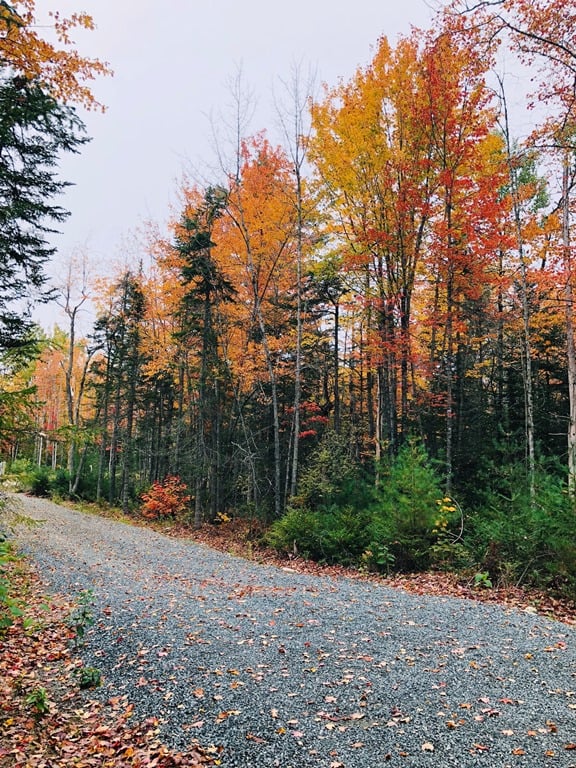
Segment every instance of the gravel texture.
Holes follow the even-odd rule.
[[[17,525],[16,538],[33,557],[50,589],[74,596],[93,589],[96,624],[89,630],[83,654],[85,663],[101,669],[104,684],[93,694],[104,699],[127,694],[138,718],[159,717],[162,738],[168,746],[184,751],[192,739],[213,750],[223,767],[360,768],[386,766],[450,768],[526,766],[576,768],[576,629],[544,617],[454,598],[418,596],[366,582],[315,577],[239,559],[184,540],[176,540],[145,529],[69,510],[44,500],[17,497],[25,515],[42,522],[35,526]]]

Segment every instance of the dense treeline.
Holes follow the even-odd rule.
[[[75,309],[67,294],[69,327],[44,340],[40,358],[4,362],[4,389],[28,393],[11,412],[3,411],[3,450],[15,469],[27,467],[36,491],[55,491],[135,509],[144,492],[149,515],[184,514],[196,524],[242,514],[272,523],[268,538],[275,546],[324,560],[359,563],[373,569],[467,568],[510,583],[532,579],[571,589],[576,579],[576,548],[572,543],[576,439],[576,369],[572,321],[571,207],[574,161],[570,49],[564,38],[574,34],[565,3],[539,12],[537,36],[521,2],[506,1],[475,10],[475,15],[445,13],[433,33],[416,31],[393,46],[381,38],[370,65],[309,103],[310,132],[301,130],[302,104],[295,97],[292,118],[299,127],[285,148],[272,145],[264,133],[232,137],[238,149],[234,168],[205,186],[184,186],[182,211],[167,233],[151,235],[141,263],[97,287],[99,314],[89,338],[75,341]],[[547,118],[527,141],[515,141],[508,126],[505,94],[489,87],[497,32],[534,68]]]

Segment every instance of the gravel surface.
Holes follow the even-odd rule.
[[[161,737],[168,746],[184,751],[194,738],[204,747],[213,747],[222,766],[361,768],[385,766],[450,768],[526,766],[576,768],[576,629],[543,617],[455,598],[416,596],[370,583],[314,577],[238,559],[184,540],[168,538],[152,531],[69,510],[45,500],[17,497],[24,513],[42,524],[16,527],[16,538],[33,557],[50,589],[74,596],[93,589],[96,624],[89,630],[83,654],[86,664],[100,668],[105,683],[94,694],[104,699],[127,694],[139,719],[154,715],[161,720]]]

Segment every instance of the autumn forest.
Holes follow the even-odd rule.
[[[576,581],[574,526],[576,483],[576,364],[572,269],[576,132],[576,2],[509,0],[474,3],[455,0],[439,11],[434,28],[375,42],[372,60],[340,83],[313,89],[294,71],[280,116],[285,140],[276,146],[265,130],[246,135],[242,129],[242,93],[237,91],[238,127],[220,171],[208,180],[182,182],[180,210],[167,230],[148,227],[139,256],[104,279],[89,280],[80,262],[71,262],[64,290],[51,291],[43,270],[53,256],[49,232],[65,226],[65,213],[56,204],[58,156],[79,150],[85,138],[74,104],[97,107],[85,83],[108,68],[66,49],[72,25],[91,23],[83,16],[60,24],[61,65],[57,68],[33,26],[34,3],[0,3],[0,244],[0,375],[0,448],[7,475],[28,491],[120,507],[125,514],[224,525],[234,517],[253,520],[270,546],[306,557],[376,570],[467,569],[485,582],[532,583],[574,595]],[[502,49],[513,55],[530,82],[522,109],[533,125],[529,135],[516,136],[507,82],[497,74]],[[21,312],[30,288],[63,307],[68,322],[48,333]],[[98,309],[90,332],[79,333],[78,316],[88,297]]]

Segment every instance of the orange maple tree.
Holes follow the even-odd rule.
[[[12,0],[0,3],[0,65],[14,74],[42,83],[57,100],[63,102],[76,102],[88,108],[102,107],[94,97],[87,83],[98,76],[111,74],[111,70],[107,63],[81,56],[75,47],[71,36],[75,28],[94,29],[95,25],[91,16],[85,13],[75,13],[65,18],[57,11],[49,12],[55,41],[52,42],[39,34],[37,21],[38,17],[35,0]]]

